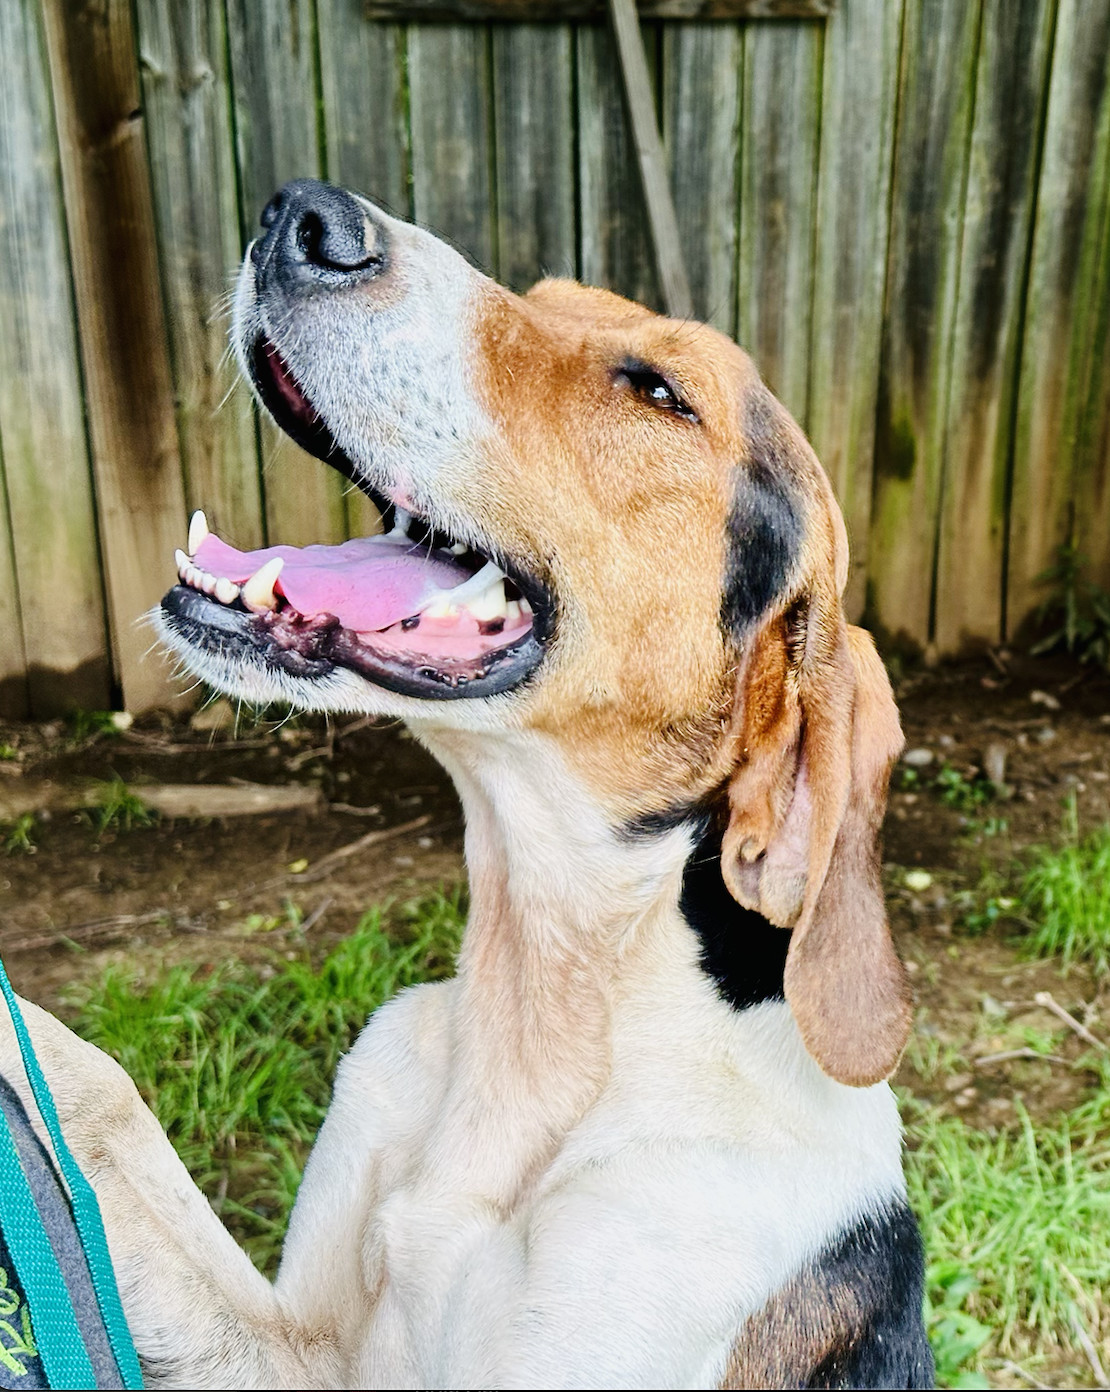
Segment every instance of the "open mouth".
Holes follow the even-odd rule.
[[[277,424],[304,448],[356,482],[382,512],[384,532],[335,545],[273,546],[244,553],[211,532],[202,513],[193,514],[187,550],[175,553],[180,583],[164,597],[161,608],[171,628],[194,646],[224,656],[259,659],[295,677],[320,679],[340,666],[398,694],[437,699],[493,695],[517,686],[535,669],[549,640],[554,608],[547,587],[506,560],[454,538],[365,485],[273,345],[264,338],[256,342],[250,365],[255,387]]]

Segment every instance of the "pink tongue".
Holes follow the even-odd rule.
[[[440,590],[452,588],[469,578],[469,571],[437,551],[429,555],[425,545],[380,536],[354,539],[337,546],[312,545],[303,548],[281,545],[243,553],[210,533],[198,548],[194,560],[198,568],[241,585],[267,561],[280,555],[285,562],[275,587],[298,612],[308,617],[325,613],[334,615],[344,627],[359,632],[379,631],[409,616]]]

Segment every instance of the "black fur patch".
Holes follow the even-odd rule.
[[[898,1201],[883,1215],[863,1220],[814,1262],[813,1271],[823,1288],[849,1287],[855,1292],[865,1312],[861,1327],[845,1333],[845,1340],[810,1373],[803,1387],[815,1389],[871,1388],[913,1389],[934,1387],[935,1368],[923,1321],[924,1255],[918,1224],[906,1203]]]
[[[680,911],[700,941],[702,969],[715,981],[720,996],[738,1011],[767,1000],[784,1000],[783,976],[791,932],[771,924],[764,916],[739,904],[731,895],[723,880],[720,863],[722,831],[711,827],[702,837],[686,863],[680,900]]]
[[[728,633],[740,638],[785,588],[801,548],[803,533],[800,505],[789,482],[791,468],[784,440],[775,428],[776,404],[768,392],[759,389],[751,394],[745,406],[744,427],[749,446],[749,458],[737,467],[729,530],[720,622]]]

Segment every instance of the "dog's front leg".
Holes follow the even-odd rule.
[[[147,1385],[193,1387],[308,1387],[337,1383],[326,1330],[302,1331],[284,1311],[273,1289],[225,1230],[179,1160],[160,1126],[121,1067],[38,1007],[23,1002],[23,1011],[43,1070],[54,1097],[63,1132],[77,1162],[96,1192],[129,1326],[143,1365]],[[20,1094],[30,1116],[36,1117],[10,1020],[0,1008],[0,1071]]]

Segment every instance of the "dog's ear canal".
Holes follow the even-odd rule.
[[[897,1064],[912,1022],[906,972],[892,945],[882,894],[878,841],[890,772],[903,741],[887,674],[868,634],[845,623],[839,600],[844,576],[843,525],[830,489],[802,436],[788,419],[775,432],[799,453],[783,462],[808,496],[806,539],[786,596],[780,595],[737,636],[739,654],[732,728],[735,762],[728,789],[728,824],[722,841],[721,868],[728,889],[738,902],[792,932],[785,970],[785,993],[808,1050],[828,1076],[861,1087],[888,1077]]]

